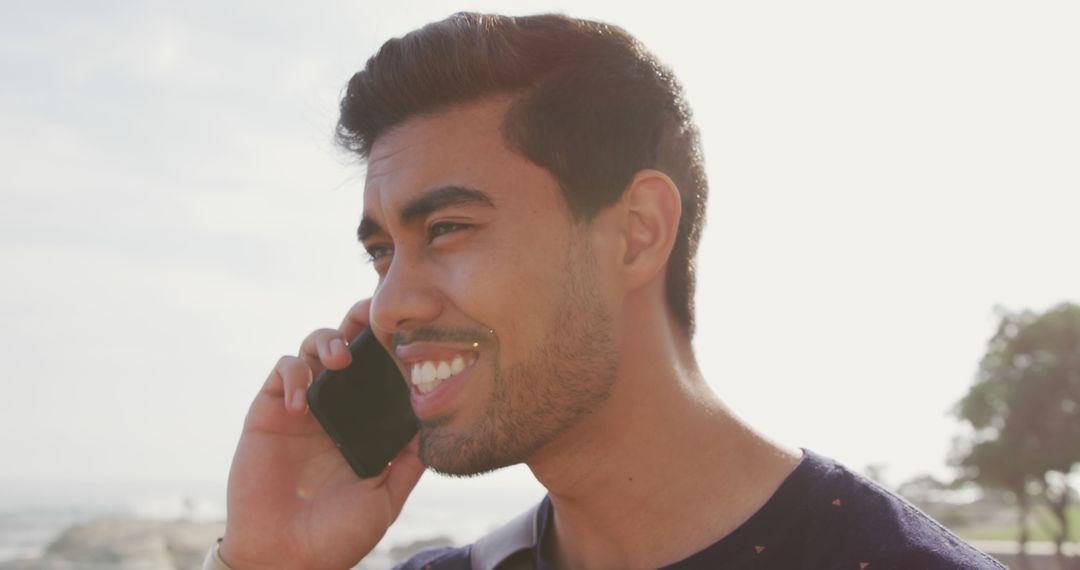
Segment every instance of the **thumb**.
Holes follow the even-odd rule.
[[[419,457],[419,436],[417,435],[403,448],[391,462],[386,477],[385,483],[390,499],[393,510],[394,520],[399,515],[406,500],[424,472],[425,468]]]

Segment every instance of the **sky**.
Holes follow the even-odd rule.
[[[0,27],[0,361],[4,369],[0,402],[1,502],[32,481],[94,481],[116,486],[142,481],[181,481],[222,488],[247,405],[280,355],[294,352],[311,329],[336,325],[348,307],[374,290],[375,276],[355,238],[363,191],[363,167],[331,142],[338,98],[347,79],[384,40],[461,9],[521,14],[554,11],[616,23],[636,35],[681,77],[702,133],[711,191],[699,271],[697,354],[709,385],[743,418],[780,442],[812,449],[859,469],[878,464],[892,484],[926,471],[948,477],[947,452],[961,427],[948,413],[970,384],[996,321],[994,307],[1043,310],[1066,300],[1080,303],[1080,264],[1076,264],[1080,180],[1080,5],[1072,2],[914,1],[901,3],[851,2],[665,2],[662,8],[618,2],[208,2],[40,2],[6,1]],[[499,488],[523,507],[541,493],[523,467],[468,482],[427,476],[416,493],[421,505],[449,492],[467,498]]]

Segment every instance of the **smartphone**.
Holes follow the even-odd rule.
[[[350,345],[352,361],[346,369],[322,372],[308,389],[307,398],[310,409],[359,477],[368,478],[378,475],[418,431],[418,421],[411,408],[409,388],[395,363],[369,329],[365,329]]]

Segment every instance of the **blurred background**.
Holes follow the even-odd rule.
[[[354,236],[362,199],[363,168],[331,142],[338,100],[346,81],[385,40],[461,9],[519,14],[555,11],[619,24],[641,39],[681,77],[702,132],[712,192],[699,264],[697,355],[710,384],[737,413],[775,439],[833,457],[907,495],[970,539],[1016,541],[1026,527],[1036,550],[1077,539],[1080,515],[1075,503],[1080,368],[1075,301],[1080,301],[1080,34],[1080,5],[1073,2],[915,1],[888,4],[850,1],[636,5],[608,1],[370,2],[50,1],[6,0],[0,8],[0,327],[0,568],[186,567],[220,532],[229,463],[247,406],[275,362],[315,328],[336,325],[352,302],[371,294],[376,278]],[[543,492],[523,467],[468,481],[426,476],[367,568],[381,568],[417,544],[470,541],[538,500]]]

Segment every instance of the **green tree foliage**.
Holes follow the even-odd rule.
[[[973,386],[956,407],[956,414],[971,426],[970,435],[957,441],[953,461],[961,470],[964,478],[982,486],[1009,490],[1016,496],[1021,518],[1021,542],[1026,541],[1028,504],[1032,495],[1044,498],[1057,520],[1055,536],[1059,552],[1069,533],[1066,511],[1075,491],[1069,487],[1067,476],[1080,462],[1080,306],[1064,303],[1044,313],[998,311],[1002,321],[990,341]]]

